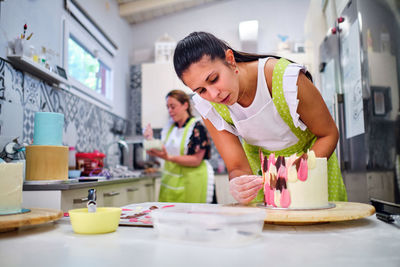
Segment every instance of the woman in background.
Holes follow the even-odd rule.
[[[348,199],[334,150],[337,144],[339,135],[337,128],[317,88],[313,85],[311,76],[304,67],[279,57],[253,54],[236,51],[223,41],[206,32],[194,32],[178,42],[174,54],[174,67],[179,78],[197,94],[192,98],[196,108],[203,118],[205,124],[228,170],[230,182],[230,192],[238,202],[245,204],[255,199],[261,202],[263,198],[262,190],[263,184],[262,176],[258,176],[260,169],[259,148],[266,156],[273,152],[277,156],[301,155],[309,149],[314,151],[317,157],[328,157],[328,189],[330,201],[344,201]]]
[[[214,175],[212,167],[207,161],[210,157],[211,148],[206,129],[202,124],[200,120],[192,116],[189,98],[186,93],[180,90],[171,90],[166,97],[167,107],[170,118],[169,122],[163,129],[161,135],[164,145],[162,150],[151,149],[146,152],[150,155],[165,159],[163,170],[159,199],[160,202],[177,202],[200,203],[211,203],[213,198],[214,187]],[[153,133],[150,124],[145,129],[144,135],[146,139],[152,139]]]

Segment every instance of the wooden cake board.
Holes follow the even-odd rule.
[[[63,212],[60,210],[48,209],[40,208],[30,208],[30,212],[18,214],[8,215],[0,215],[0,233],[3,232],[12,231],[22,226],[35,225],[57,220],[63,217]]]
[[[245,207],[254,207],[263,209],[266,213],[265,223],[284,225],[306,225],[324,223],[339,221],[355,220],[370,216],[374,214],[375,210],[374,206],[368,204],[353,202],[329,202],[335,204],[336,206],[332,208],[311,210],[300,210],[278,209],[269,208],[257,206],[257,204],[250,204]],[[234,204],[232,205],[237,206],[238,204]]]

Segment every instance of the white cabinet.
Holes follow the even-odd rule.
[[[98,207],[119,207],[134,203],[151,202],[158,201],[158,197],[156,198],[155,178],[147,178],[133,181],[101,185],[101,182],[96,185],[83,188],[63,190],[41,190],[23,191],[23,207],[28,208],[49,208],[63,210],[64,213],[71,209],[82,208],[86,207],[88,192],[88,188],[96,188],[97,198],[96,202]]]
[[[142,64],[142,113],[142,123],[143,127],[151,122],[152,128],[163,128],[168,120],[168,115],[165,98],[168,92],[175,89],[181,89],[189,94],[193,92],[180,81],[175,72],[172,62],[167,63],[150,63]]]

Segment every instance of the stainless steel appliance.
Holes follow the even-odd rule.
[[[335,26],[320,47],[320,56],[321,92],[340,129],[340,143],[338,147],[342,171],[351,201],[369,202],[370,197],[394,203],[400,203],[399,193],[400,175],[400,115],[399,103],[400,49],[400,1],[384,0],[380,1],[370,0],[351,0],[337,19]]]
[[[143,140],[144,142],[143,136],[137,136],[123,141],[128,149],[122,149],[122,165],[126,166],[132,170],[139,170],[152,167],[157,167],[160,165],[156,159],[150,156],[144,151],[143,146]]]

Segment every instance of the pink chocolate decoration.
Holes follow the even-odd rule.
[[[281,207],[286,208],[288,208],[290,206],[291,202],[290,193],[287,189],[283,189],[281,193],[281,197],[280,202]]]
[[[264,188],[264,202],[268,204],[269,200],[270,187],[268,183],[267,184],[267,179],[265,179]]]
[[[270,165],[273,164],[274,166],[276,162],[275,155],[276,154],[272,153],[269,155],[268,164],[268,169],[270,169]]]
[[[307,160],[306,160],[302,158],[300,159],[300,163],[298,171],[298,179],[301,181],[306,181],[308,176],[308,171]]]
[[[286,182],[287,180],[287,170],[285,166],[283,165],[281,165],[278,171],[278,173],[277,177],[280,177],[285,178]]]

